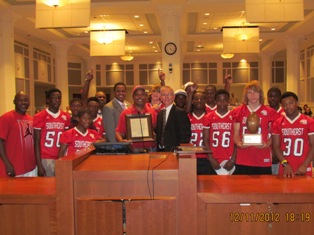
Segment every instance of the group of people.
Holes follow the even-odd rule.
[[[55,161],[64,156],[88,148],[92,142],[99,141],[119,142],[124,141],[131,142],[135,147],[141,147],[127,138],[126,115],[149,114],[155,138],[149,144],[150,151],[173,151],[175,147],[181,145],[200,146],[207,150],[196,154],[198,174],[216,174],[220,175],[241,174],[280,174],[286,177],[292,177],[296,175],[312,175],[312,168],[311,163],[314,157],[314,119],[298,111],[298,96],[291,92],[281,93],[280,89],[272,88],[267,92],[268,106],[264,104],[266,98],[259,82],[254,80],[245,85],[242,104],[230,110],[229,79],[225,79],[225,89],[216,90],[216,86],[210,85],[206,86],[204,91],[198,90],[197,84],[190,82],[184,85],[184,89],[174,90],[169,86],[165,86],[165,76],[162,72],[159,76],[161,84],[153,86],[149,95],[141,85],[135,86],[132,92],[133,103],[126,102],[126,85],[120,81],[113,86],[114,98],[106,104],[106,96],[104,92],[99,92],[93,97],[74,98],[70,103],[71,117],[67,111],[60,110],[62,97],[61,91],[55,88],[48,91],[46,95],[47,109],[41,111],[33,117],[27,114],[29,99],[27,95],[22,92],[17,93],[14,98],[15,109],[2,115],[0,119],[0,176],[55,176]],[[259,119],[257,133],[250,133],[247,122],[253,112]],[[261,138],[260,143],[250,144],[244,142],[243,137],[247,134],[258,134]],[[87,90],[93,75],[88,74],[83,92]]]

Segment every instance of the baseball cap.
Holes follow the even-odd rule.
[[[138,85],[134,87],[133,90],[132,94],[133,96],[135,92],[140,89],[144,91],[145,93],[145,89],[144,86],[140,85]]]
[[[185,92],[183,89],[179,89],[177,90],[176,90],[174,94],[176,95],[174,96],[181,95],[187,96],[186,90]]]
[[[190,86],[194,84],[194,83],[190,81],[191,82],[186,82],[188,83],[184,84],[183,88],[184,86],[184,90],[186,90],[188,86]]]

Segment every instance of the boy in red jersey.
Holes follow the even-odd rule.
[[[59,144],[59,140],[60,136],[63,132],[69,128],[70,124],[70,115],[66,112],[59,109],[60,108],[62,95],[60,89],[52,88],[47,93],[47,98],[48,108],[38,113],[34,116],[34,120],[35,148],[35,154],[37,163],[38,171],[38,176],[55,176],[55,160],[58,159]]]
[[[274,109],[277,113],[277,118],[281,117],[279,116],[285,115],[284,111],[280,104],[281,91],[280,89],[276,87],[273,87],[269,89],[267,93],[267,98],[269,106],[270,107]],[[274,175],[278,175],[279,167],[279,161],[277,157],[273,154],[272,157],[272,174]]]
[[[14,98],[15,110],[10,111],[2,115],[0,119],[0,176],[7,176],[11,177],[18,176],[37,176],[36,161],[34,152],[33,131],[33,117],[27,114],[27,110],[29,106],[29,97],[22,92],[16,94]]]
[[[103,118],[98,115],[99,105],[99,100],[95,97],[89,97],[86,104],[87,108],[90,112],[92,120],[92,122],[89,128],[92,129],[96,130],[101,137],[104,138],[105,138],[105,133],[103,125],[102,119]]]
[[[60,140],[60,147],[58,156],[59,158],[64,156],[67,155],[73,154],[80,150],[87,148],[94,142],[101,139],[101,137],[96,130],[88,129],[91,123],[92,123],[92,119],[90,111],[86,109],[80,109],[77,115],[78,118],[78,122],[77,126],[71,129],[66,131],[61,135]]]
[[[271,167],[272,163],[271,156],[271,143],[270,132],[271,125],[276,119],[276,111],[273,109],[264,105],[264,100],[265,100],[261,85],[255,80],[254,80],[246,84],[243,94],[243,105],[235,108],[234,113],[235,120],[234,127],[234,141],[237,146],[236,167],[235,174],[246,174],[250,175],[257,174],[271,174]],[[255,112],[260,119],[260,124],[258,128],[258,134],[261,134],[262,140],[262,144],[258,146],[250,145],[243,145],[243,134],[249,133],[246,124],[247,119],[252,112]]]
[[[305,175],[312,176],[312,166],[311,161],[313,160],[314,152],[314,120],[306,115],[300,113],[298,109],[298,98],[296,94],[292,92],[285,92],[281,97],[280,102],[286,114],[275,121],[272,132],[273,150],[281,163],[279,170],[279,174],[285,177],[293,177],[296,175]]]
[[[206,117],[205,104],[206,101],[204,92],[196,91],[195,92],[192,89],[188,91],[188,96],[190,100],[190,93],[193,93],[192,98],[191,96],[192,102],[192,111],[188,113],[188,117],[190,121],[191,125],[191,134],[190,143],[194,146],[204,146],[203,139],[203,125]],[[197,159],[197,174],[200,175],[211,174],[215,174],[215,172],[212,167],[208,159],[207,154],[198,154],[196,155]]]
[[[215,173],[220,174],[219,172],[230,174],[234,166],[235,160],[235,151],[233,137],[233,116],[232,112],[228,108],[228,104],[230,96],[227,90],[223,89],[219,89],[215,94],[215,102],[217,106],[217,110],[206,115],[204,123],[203,136],[205,148],[210,150],[213,152],[208,155],[212,168],[217,171]],[[222,162],[225,162],[222,167],[221,164]]]

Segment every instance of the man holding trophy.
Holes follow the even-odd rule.
[[[261,85],[255,80],[246,84],[243,94],[243,105],[234,109],[234,141],[237,146],[236,167],[234,174],[245,174],[249,175],[258,174],[271,174],[271,167],[272,163],[271,156],[271,125],[276,119],[276,114],[274,110],[264,105],[265,97]]]

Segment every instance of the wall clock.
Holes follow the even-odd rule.
[[[165,52],[169,55],[172,55],[176,53],[177,49],[177,47],[175,43],[171,42],[170,42],[166,44],[164,48]]]

